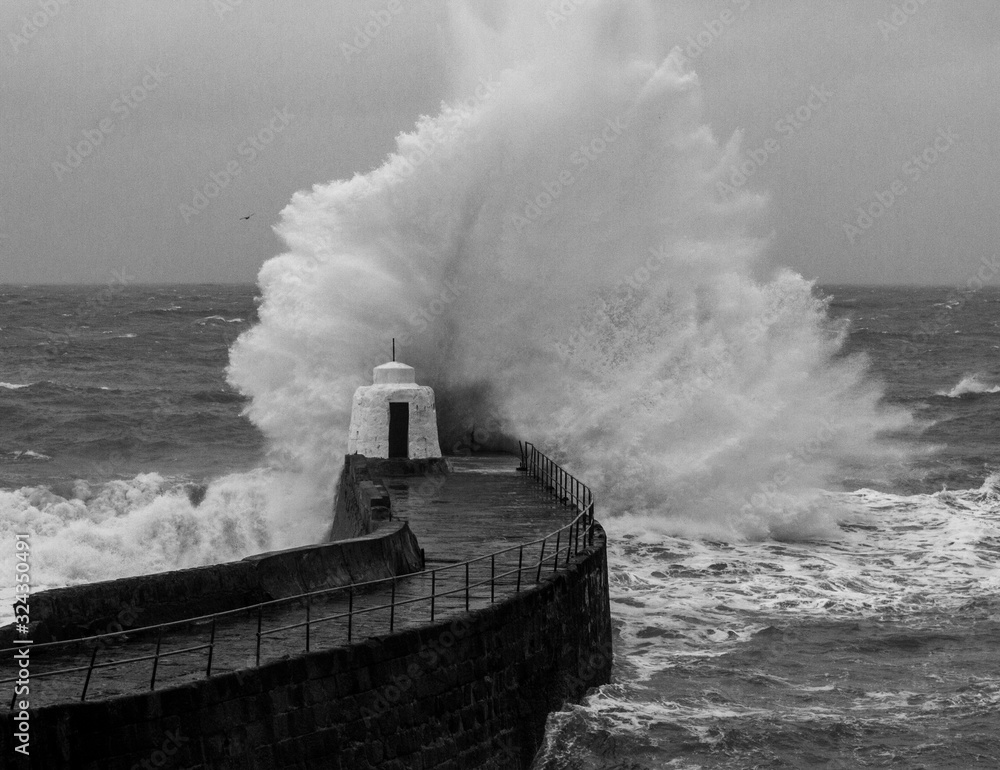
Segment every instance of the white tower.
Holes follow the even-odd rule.
[[[416,385],[414,368],[394,360],[373,369],[374,385],[360,387],[355,391],[349,433],[348,454],[355,453],[374,458],[398,458],[419,459],[438,458],[442,457],[439,445],[433,388]]]

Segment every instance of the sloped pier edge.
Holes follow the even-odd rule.
[[[564,570],[543,576],[540,583],[495,605],[358,644],[310,653],[179,687],[109,700],[40,708],[31,712],[31,767],[126,769],[148,765],[178,768],[341,768],[345,770],[466,770],[476,768],[528,768],[542,741],[547,714],[610,679],[612,637],[605,533],[595,522],[592,545],[578,554]],[[0,717],[0,752],[10,757],[15,714]]]
[[[102,633],[140,628],[242,607],[312,591],[412,573],[423,569],[423,556],[415,536],[404,521],[382,522],[373,533],[356,538],[252,555],[238,561],[97,582],[39,592],[30,598],[34,642],[74,639]],[[0,647],[14,646],[16,641],[13,625],[0,629]]]
[[[346,455],[340,476],[333,511],[333,520],[324,540],[331,541],[356,537],[368,533],[381,522],[392,518],[391,497],[383,482],[383,477],[402,476],[442,476],[451,472],[447,458],[410,459],[406,458],[371,458],[358,454]]]

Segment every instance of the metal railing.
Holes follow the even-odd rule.
[[[469,611],[473,596],[489,587],[489,603],[495,603],[498,588],[512,588],[515,594],[541,581],[544,572],[568,567],[572,558],[594,544],[594,500],[590,489],[527,442],[521,445],[521,471],[537,480],[563,504],[576,511],[571,522],[545,536],[466,561],[415,573],[314,591],[234,609],[181,620],[76,639],[31,645],[31,654],[94,645],[88,665],[31,674],[31,681],[83,672],[84,676],[80,700],[85,702],[94,670],[129,665],[152,660],[149,690],[155,689],[160,661],[169,657],[208,650],[204,676],[211,677],[219,623],[241,615],[256,616],[254,666],[260,666],[262,645],[268,636],[302,628],[306,653],[311,651],[314,632],[319,626],[336,621],[346,621],[346,644],[352,644],[358,617],[388,611],[388,633],[394,633],[398,610],[424,602],[428,608],[428,620],[433,623],[450,600],[458,606],[445,608]],[[155,653],[98,663],[98,652],[107,645],[131,636],[156,637]],[[209,626],[208,642],[164,651],[164,633],[199,625]],[[264,628],[265,611],[297,603],[305,607],[305,620],[269,628]],[[407,598],[397,598],[399,584],[410,586],[421,580],[430,582],[430,592]],[[359,607],[360,601],[388,587],[390,602]],[[314,617],[314,608],[333,601],[346,602],[346,606],[326,616]],[[8,660],[17,647],[0,650],[0,660]],[[0,680],[0,686],[17,682],[16,677]]]

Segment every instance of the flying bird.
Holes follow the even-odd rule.
[[[249,220],[254,214],[255,213],[248,214],[250,215],[240,217],[241,220]]]

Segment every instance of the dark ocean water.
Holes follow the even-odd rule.
[[[933,492],[946,487],[950,489],[978,488],[991,473],[1000,470],[1000,444],[997,440],[1000,413],[1000,290],[989,288],[965,294],[950,288],[943,289],[826,287],[826,292],[832,295],[831,316],[848,319],[852,326],[844,354],[863,353],[869,358],[873,375],[884,384],[886,400],[906,407],[928,424],[920,438],[921,450],[929,452],[900,473],[906,482],[897,481],[893,491]]]
[[[252,467],[260,458],[262,443],[259,433],[240,415],[244,400],[224,382],[230,344],[257,319],[253,286],[133,287],[112,283],[107,286],[0,288],[0,488],[72,482],[77,479],[100,482],[151,470],[202,479],[233,468]]]
[[[850,468],[826,492],[838,515],[841,537],[811,542],[722,543],[654,536],[608,515],[616,636],[615,681],[577,707],[553,716],[539,768],[661,768],[852,767],[939,768],[1000,767],[1000,445],[1000,290],[961,294],[949,290],[829,287],[832,316],[851,322],[844,355],[864,353],[888,400],[915,413],[924,430],[904,438],[914,449],[911,460],[890,471]],[[273,494],[274,470],[267,466],[263,436],[240,414],[246,403],[225,382],[228,347],[257,318],[253,286],[135,287],[114,283],[96,287],[0,287],[0,548],[13,555],[13,531],[32,531],[34,585],[39,588],[229,559],[284,544],[279,532],[290,516]],[[9,558],[2,557],[0,569],[13,576]]]

